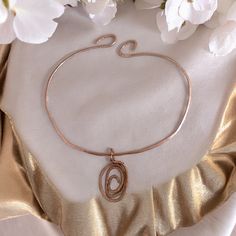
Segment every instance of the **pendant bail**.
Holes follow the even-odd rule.
[[[115,153],[113,149],[111,148],[108,149],[108,150],[110,158],[110,160],[113,164],[116,160],[115,159],[115,154],[114,156]]]

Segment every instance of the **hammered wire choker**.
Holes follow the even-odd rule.
[[[101,152],[87,149],[71,142],[63,133],[56,123],[56,121],[50,112],[48,105],[48,99],[49,101],[48,93],[50,86],[52,80],[59,69],[66,62],[70,59],[77,54],[85,52],[90,50],[102,48],[109,48],[116,44],[116,36],[113,34],[106,34],[108,35],[101,36],[94,41],[94,45],[81,49],[72,52],[68,55],[60,60],[56,66],[51,73],[47,81],[44,96],[44,101],[46,112],[53,127],[56,132],[59,136],[63,142],[72,148],[82,152],[96,156],[103,157],[108,157],[109,162],[101,171],[98,180],[98,186],[101,193],[104,198],[111,202],[118,202],[124,197],[126,190],[128,182],[128,172],[126,167],[123,162],[116,160],[116,157],[141,153],[158,147],[168,141],[172,138],[178,133],[184,122],[188,112],[190,104],[191,98],[191,84],[190,79],[187,73],[181,65],[173,59],[165,55],[153,52],[134,52],[137,46],[137,42],[134,40],[129,40],[122,43],[117,47],[117,55],[124,58],[128,58],[144,56],[157,57],[166,60],[174,65],[181,73],[185,79],[187,86],[187,100],[182,113],[181,117],[177,123],[173,131],[168,134],[167,136],[156,142],[146,146],[132,150],[129,150],[120,152],[116,152],[110,147],[107,152]],[[125,46],[129,47],[130,52],[128,53],[122,52]],[[112,182],[114,179],[117,183],[116,188],[112,187]],[[105,40],[109,40],[111,41],[105,44]]]

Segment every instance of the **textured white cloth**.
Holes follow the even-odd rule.
[[[159,148],[145,153],[133,156],[119,158],[126,163],[129,173],[129,183],[128,192],[136,192],[167,181],[195,165],[207,151],[214,137],[225,103],[235,81],[235,52],[224,58],[215,57],[208,52],[207,48],[210,31],[201,27],[194,36],[187,40],[174,45],[163,45],[155,24],[155,11],[137,11],[132,7],[130,2],[119,7],[117,18],[109,26],[98,28],[81,12],[76,9],[69,9],[59,21],[59,27],[53,38],[44,44],[36,46],[15,42],[12,49],[4,96],[2,103],[3,108],[12,116],[19,134],[59,190],[66,198],[76,201],[83,201],[99,193],[97,183],[98,174],[103,166],[107,163],[105,158],[96,158],[76,151],[65,145],[59,138],[50,124],[43,106],[43,89],[52,66],[64,55],[74,50],[92,45],[92,40],[101,35],[108,33],[113,33],[117,35],[119,43],[129,39],[136,39],[139,43],[138,51],[154,51],[163,53],[177,60],[187,71],[191,78],[193,86],[193,93],[191,107],[185,123],[179,134],[173,139]],[[50,107],[59,125],[65,133],[73,142],[94,150],[103,151],[108,147],[112,147],[118,151],[130,149],[151,143],[165,136],[175,125],[184,103],[186,94],[184,81],[175,68],[164,61],[154,58],[141,58],[129,59],[119,58],[115,52],[115,48],[96,50],[79,55],[66,64],[59,72],[50,92]],[[204,227],[194,226],[198,234],[207,235],[229,236],[228,228],[223,232],[222,227],[203,232]],[[227,223],[234,224],[236,220],[234,217],[227,217]],[[232,200],[229,211],[235,211],[236,202]],[[219,226],[214,217],[209,219],[212,225]],[[180,231],[175,235],[184,235],[184,231]],[[226,216],[231,213],[226,210]],[[5,226],[3,221],[0,228]]]

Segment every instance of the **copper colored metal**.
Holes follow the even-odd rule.
[[[113,153],[114,153],[112,149],[111,150],[110,159],[110,163],[105,166],[101,171],[99,177],[99,189],[104,198],[108,200],[108,201],[115,202],[120,201],[123,197],[126,191],[128,180],[128,173],[126,168],[123,162],[115,160]],[[116,182],[117,187],[113,188],[112,187],[112,181]]]
[[[56,120],[52,115],[49,109],[48,102],[49,99],[48,94],[51,83],[55,75],[60,68],[65,63],[77,54],[95,49],[108,48],[113,46],[116,42],[116,36],[113,34],[108,34],[99,37],[94,41],[94,45],[81,49],[74,51],[63,58],[60,61],[53,70],[48,79],[46,85],[44,96],[44,101],[46,112],[53,127],[63,142],[72,148],[82,152],[96,156],[105,157],[110,157],[110,163],[102,169],[99,178],[99,187],[100,191],[104,198],[112,202],[116,202],[122,199],[125,193],[128,181],[128,177],[127,170],[123,162],[115,160],[115,157],[136,154],[144,152],[158,147],[168,141],[172,138],[178,133],[182,126],[186,118],[189,109],[191,98],[191,85],[190,78],[184,68],[176,61],[170,57],[159,53],[149,52],[134,52],[137,46],[137,42],[134,40],[129,40],[122,43],[118,46],[117,50],[117,54],[121,57],[128,58],[144,56],[153,57],[157,57],[165,60],[171,63],[180,71],[184,78],[186,82],[187,88],[187,97],[183,112],[174,129],[162,139],[155,142],[151,144],[138,148],[131,150],[127,150],[118,152],[114,152],[111,148],[108,152],[97,151],[88,149],[72,142],[64,135],[62,131],[57,124]],[[112,184],[115,180],[118,186],[113,189]],[[124,47],[128,47],[129,52],[124,52]],[[108,40],[107,44],[104,42]]]

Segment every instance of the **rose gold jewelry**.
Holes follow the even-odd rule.
[[[128,180],[128,175],[127,170],[123,162],[115,160],[115,157],[136,154],[144,152],[158,147],[166,142],[175,136],[178,132],[182,126],[186,118],[189,109],[191,98],[191,84],[190,79],[187,73],[181,65],[173,59],[165,55],[157,53],[151,52],[137,52],[139,53],[131,52],[127,53],[123,52],[124,47],[128,46],[130,51],[134,51],[137,46],[137,42],[134,40],[129,40],[124,42],[119,45],[117,49],[117,53],[120,57],[129,58],[143,56],[159,57],[160,58],[168,61],[175,65],[175,66],[181,73],[185,79],[187,86],[187,100],[181,117],[177,123],[176,127],[165,137],[152,144],[135,149],[118,152],[113,152],[115,151],[109,147],[108,152],[103,152],[91,150],[85,148],[73,143],[66,137],[58,126],[54,118],[50,112],[48,105],[48,93],[50,86],[52,80],[59,69],[66,62],[74,56],[80,53],[88,51],[93,49],[106,48],[112,47],[116,42],[116,36],[113,34],[107,34],[96,39],[93,46],[88,47],[74,51],[62,59],[56,66],[53,70],[48,79],[46,85],[44,96],[44,101],[46,112],[53,127],[63,142],[72,148],[82,152],[96,156],[108,157],[110,162],[101,170],[99,177],[99,189],[104,198],[111,202],[115,202],[120,201],[123,197],[126,191]],[[116,188],[112,188],[112,180],[116,180],[118,186]],[[106,43],[101,42],[106,40],[110,40],[110,42]]]
[[[116,202],[122,199],[125,193],[125,192],[127,185],[128,178],[127,174],[127,170],[123,162],[115,160],[114,156],[114,152],[113,149],[110,149],[110,163],[105,166],[101,171],[99,177],[99,189],[104,198],[108,200],[109,201]],[[114,189],[111,188],[111,184],[113,179],[118,183],[118,186]],[[112,171],[116,171],[120,175],[110,175]],[[105,178],[104,182],[103,178]]]

